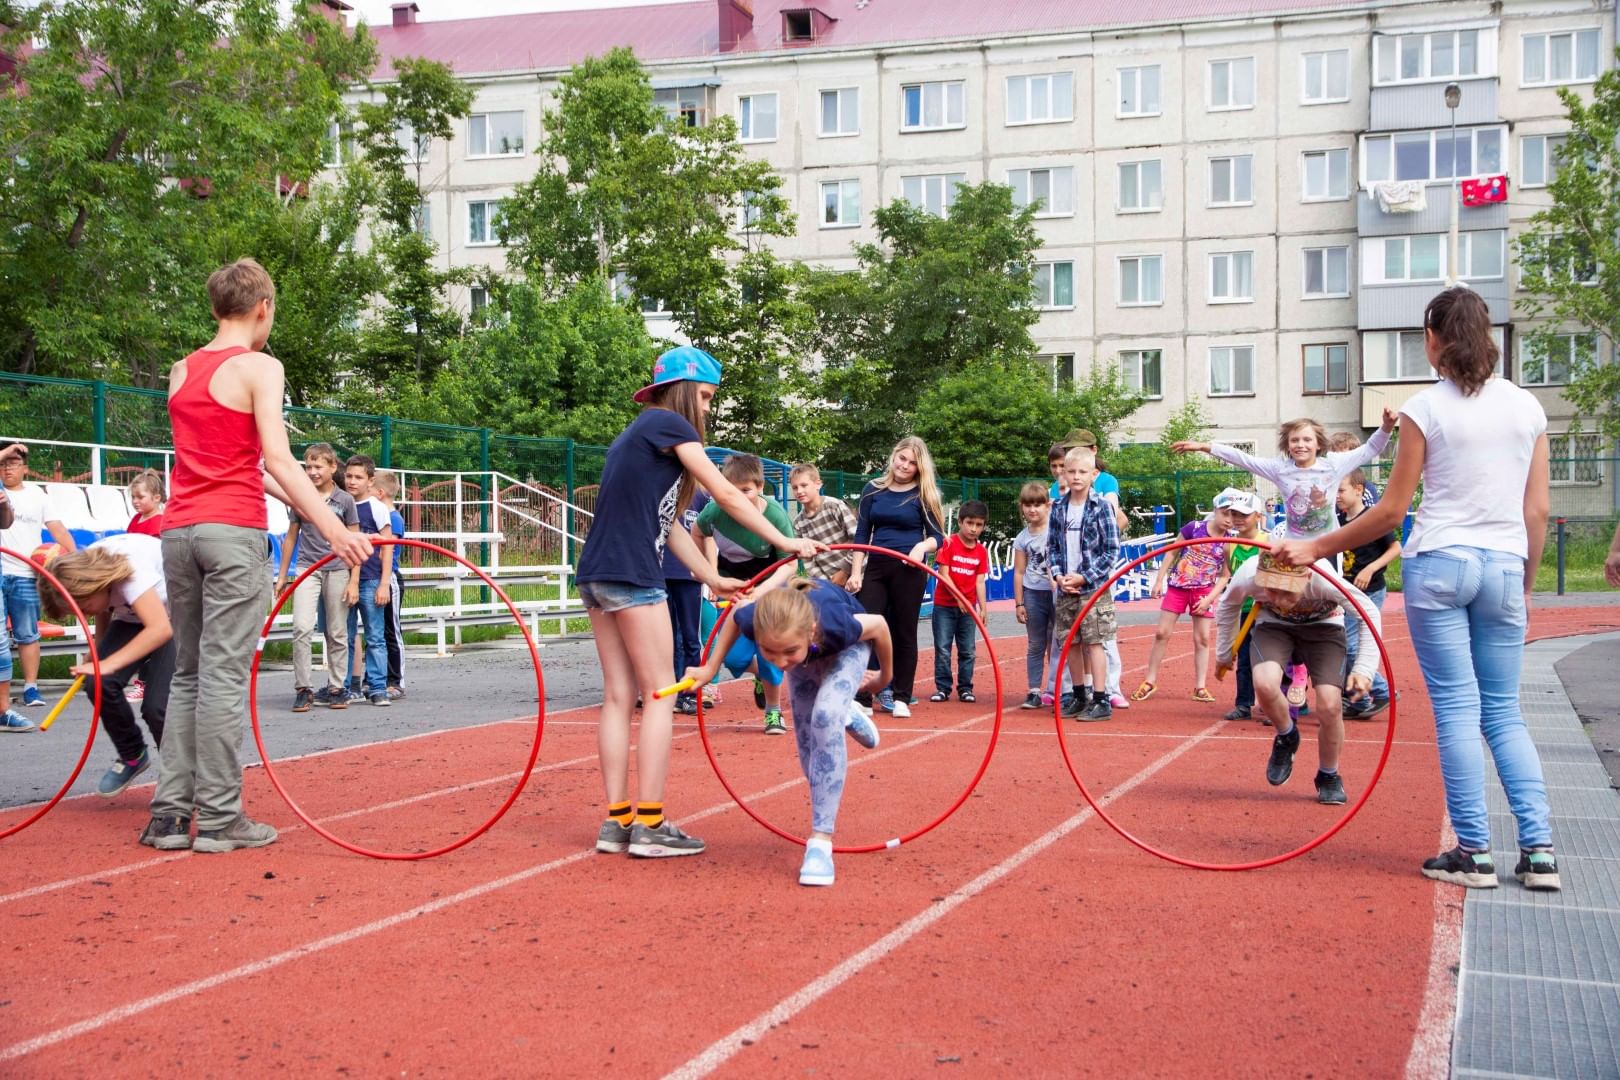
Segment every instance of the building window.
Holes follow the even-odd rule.
[[[1469,29],[1395,35],[1376,35],[1374,41],[1374,83],[1379,85],[1494,74],[1494,64],[1488,61],[1495,44],[1494,35],[1488,33],[1482,44],[1480,29]],[[1486,66],[1482,69],[1481,58],[1486,58]]]
[[[1548,275],[1559,282],[1566,278],[1575,283],[1595,286],[1598,281],[1598,264],[1591,243],[1583,238],[1568,234],[1528,234],[1521,237],[1520,265],[1520,288],[1543,291],[1549,287]]]
[[[1209,61],[1208,66],[1209,84],[1208,111],[1236,110],[1252,108],[1255,101],[1255,62],[1253,57]]]
[[[825,90],[820,93],[821,110],[820,133],[822,137],[852,136],[859,134],[859,88],[844,88],[833,90]]]
[[[468,118],[469,148],[468,157],[520,156],[524,151],[524,115],[521,111],[474,114]]]
[[[1341,200],[1349,198],[1349,149],[1330,149],[1326,150],[1307,151],[1303,155],[1303,200],[1308,201]]]
[[[475,317],[487,306],[489,298],[487,288],[480,286],[473,286],[470,290],[470,314]]]
[[[1457,277],[1464,280],[1501,280],[1505,274],[1505,256],[1506,234],[1505,229],[1484,231],[1462,232],[1459,237]]]
[[[1549,477],[1553,484],[1601,484],[1603,480],[1603,458],[1604,446],[1602,437],[1594,433],[1570,433],[1549,436]]]
[[[1116,115],[1121,118],[1158,116],[1161,112],[1160,99],[1160,66],[1153,66],[1119,68],[1119,95]]]
[[[1252,155],[1211,158],[1210,163],[1210,181],[1208,205],[1212,207],[1250,205],[1253,201],[1252,175],[1253,161]]]
[[[1213,304],[1253,302],[1253,253],[1249,251],[1215,253],[1210,255],[1210,275],[1209,302]]]
[[[1037,217],[1070,216],[1074,213],[1073,171],[1071,167],[1012,170],[1008,175],[1015,205],[1021,207],[1035,205]]]
[[[1254,391],[1254,347],[1250,345],[1236,346],[1210,347],[1209,352],[1209,395],[1214,396],[1235,396],[1252,395]]]
[[[814,40],[814,11],[809,9],[782,11],[783,27],[783,38],[785,42],[808,41]]]
[[[764,200],[758,192],[748,191],[743,193],[741,202],[742,226],[744,231],[753,230],[763,218],[765,209]]]
[[[1120,353],[1120,371],[1122,379],[1128,388],[1150,399],[1162,399],[1162,354],[1160,350],[1126,350]]]
[[[351,125],[346,121],[333,120],[329,124],[323,143],[322,164],[328,168],[338,168],[352,162],[357,155]]]
[[[468,223],[467,246],[491,246],[498,244],[499,202],[495,200],[468,201]]]
[[[773,93],[740,96],[739,100],[739,137],[742,142],[768,142],[777,139],[778,123],[778,95]]]
[[[419,202],[412,215],[412,230],[421,237],[431,239],[432,234],[431,213],[431,207],[428,201],[424,200]]]
[[[860,183],[857,179],[839,180],[820,184],[822,207],[821,228],[852,227],[860,224]]]
[[[1560,157],[1568,143],[1569,136],[1565,134],[1551,135],[1533,135],[1523,137],[1521,141],[1521,186],[1526,188],[1547,186],[1555,176],[1562,162]]]
[[[1118,259],[1119,274],[1119,306],[1152,306],[1162,304],[1162,255],[1132,255]]]
[[[1597,351],[1597,336],[1590,333],[1571,333],[1546,337],[1527,335],[1520,338],[1519,374],[1521,386],[1550,386],[1567,384],[1573,371],[1595,359]]]
[[[957,188],[965,182],[965,173],[931,174],[902,177],[902,197],[915,206],[939,217],[947,217],[955,199]]]
[[[1527,34],[1522,38],[1523,58],[1521,84],[1527,86],[1552,85],[1565,83],[1596,81],[1600,70],[1600,31],[1596,29],[1582,29],[1543,34]]]
[[[416,134],[409,124],[396,125],[395,135],[396,141],[404,156],[404,161],[408,164],[418,164],[426,161],[431,151],[431,136]]]
[[[1073,275],[1073,261],[1059,261],[1055,262],[1039,262],[1034,265],[1033,280],[1036,306],[1044,310],[1073,308],[1074,304]]]
[[[1159,159],[1119,163],[1118,169],[1118,210],[1125,212],[1144,212],[1161,210],[1163,206],[1162,177],[1162,165]]]
[[[1056,354],[1038,354],[1035,359],[1052,370],[1052,386],[1054,390],[1074,384],[1075,378],[1075,357],[1073,353],[1060,353]]]
[[[924,131],[965,127],[964,83],[959,81],[949,82],[932,82],[902,86],[903,110],[902,131]]]
[[[644,316],[667,315],[667,310],[662,301],[654,298],[643,297],[639,298],[635,295],[626,273],[622,271],[614,272],[612,280],[614,297],[619,303],[634,303]]]
[[[1429,180],[1504,174],[1505,127],[1458,129],[1454,145],[1449,128],[1365,137],[1362,141],[1362,179],[1364,184],[1395,180]]]
[[[1308,395],[1345,394],[1349,393],[1348,345],[1343,343],[1329,344],[1308,344],[1303,347],[1303,393]]]
[[[1349,101],[1349,50],[1335,50],[1322,52],[1306,52],[1302,59],[1302,80],[1301,99],[1303,104],[1310,105],[1344,102]]]
[[[705,85],[660,88],[654,91],[654,104],[662,110],[669,119],[684,127],[701,127],[707,125],[711,88]]]
[[[1348,297],[1350,293],[1348,271],[1349,250],[1347,246],[1319,248],[1307,248],[1304,252],[1304,296],[1308,299],[1321,298]]]
[[[1362,265],[1365,285],[1442,281],[1444,277],[1443,237],[1437,234],[1426,235],[1367,238],[1362,240]]]
[[[1399,381],[1433,381],[1436,377],[1427,359],[1423,330],[1374,332],[1364,333],[1362,352],[1364,379],[1370,382]]]
[[[1006,124],[1013,125],[1059,122],[1073,120],[1073,77],[1071,73],[1063,72],[1043,75],[1009,76],[1006,80]]]

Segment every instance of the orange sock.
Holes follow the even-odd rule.
[[[608,817],[621,826],[630,827],[633,818],[632,803],[628,801],[617,803],[610,803],[608,809]]]
[[[664,822],[663,805],[660,801],[653,803],[637,803],[634,824],[655,828]]]

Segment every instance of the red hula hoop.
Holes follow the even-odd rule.
[[[21,822],[0,831],[0,839],[4,839],[21,831],[41,818],[60,802],[80,774],[91,752],[99,726],[102,706],[101,663],[90,628],[90,623],[75,600],[61,585],[59,579],[45,567],[35,562],[26,554],[0,546],[0,554],[9,555],[28,561],[37,573],[49,581],[66,600],[85,635],[93,672],[92,676],[93,710],[85,742],[78,759],[66,780],[51,798]]]
[[[1238,863],[1208,863],[1179,857],[1146,843],[1115,821],[1080,778],[1067,744],[1060,703],[1054,706],[1059,748],[1071,776],[1091,809],[1122,838],[1143,851],[1175,864],[1195,869],[1218,871],[1246,871],[1277,865],[1313,850],[1346,826],[1367,802],[1379,780],[1393,748],[1397,716],[1397,699],[1394,690],[1394,674],[1388,653],[1380,634],[1365,618],[1365,612],[1338,580],[1324,573],[1313,563],[1310,569],[1330,583],[1353,604],[1363,617],[1364,627],[1378,646],[1386,679],[1391,688],[1386,739],[1376,766],[1362,795],[1350,806],[1339,820],[1313,839],[1286,853],[1260,860]],[[1232,543],[1232,538],[1203,537],[1176,541],[1147,553],[1117,569],[1102,588],[1109,590],[1126,573],[1149,560],[1179,549],[1199,545]],[[1101,593],[1101,588],[1084,605],[1064,643],[1059,662],[1059,671],[1063,670],[1076,634]],[[1261,538],[1243,543],[1269,551],[1271,544]]]
[[[966,787],[944,811],[922,827],[898,837],[876,843],[833,846],[834,853],[865,853],[896,848],[931,831],[956,812],[973,792],[987,769],[997,743],[1002,723],[1002,681],[999,665],[987,627],[970,602],[953,583],[930,567],[907,556],[881,547],[854,543],[828,545],[829,550],[857,551],[888,556],[924,571],[955,595],[962,609],[971,614],[989,652],[995,687],[994,723],[984,756]],[[728,794],[748,816],[772,833],[801,846],[806,843],[806,839],[780,827],[765,818],[746,802],[727,779],[717,760],[708,733],[702,700],[703,694],[697,693],[697,724],[704,750],[719,781]],[[722,608],[704,647],[701,663],[707,662],[714,643],[733,607]],[[773,574],[783,565],[796,561],[795,556],[780,560],[748,581],[746,590]]]
[[[412,547],[445,556],[468,569],[504,603],[517,623],[529,651],[536,676],[537,700],[536,730],[527,760],[514,788],[492,816],[476,828],[453,842],[432,850],[417,852],[390,852],[371,849],[347,841],[321,826],[303,810],[281,782],[263,740],[256,698],[257,684],[264,648],[274,622],[287,600],[301,583],[336,557],[329,553],[298,575],[281,594],[267,617],[255,650],[248,694],[254,740],[260,754],[263,768],[273,787],[297,817],[314,832],[347,851],[377,859],[405,861],[428,859],[454,851],[482,835],[504,816],[519,796],[531,775],[539,754],[544,729],[545,699],[542,668],[535,644],[520,613],[505,592],[482,570],[461,556],[433,544],[413,539],[371,537],[374,547],[390,545]]]

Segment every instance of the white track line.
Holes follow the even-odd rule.
[[[980,875],[822,975],[743,1026],[720,1039],[666,1076],[666,1080],[695,1080],[707,1076],[740,1051],[764,1038],[777,1025],[785,1022],[872,965],[888,956],[921,932],[1024,865],[1096,815],[1089,806]],[[1224,721],[1189,739],[1112,790],[1101,799],[1104,804],[1112,803],[1201,742],[1220,727]]]
[[[1452,889],[1436,886],[1433,890],[1433,928],[1424,996],[1404,1074],[1407,1080],[1445,1080],[1450,1075],[1451,1047],[1458,1004],[1459,978],[1458,969],[1462,945],[1463,898]],[[1446,851],[1456,845],[1456,837],[1447,818],[1443,824],[1439,850]]]

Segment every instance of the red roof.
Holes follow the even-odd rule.
[[[1245,18],[1330,9],[1365,10],[1367,3],[1342,0],[1137,0],[1124,6],[1116,0],[754,0],[753,31],[724,55],[852,48],[919,42],[1013,36],[1046,32]],[[628,46],[646,61],[705,58],[719,56],[719,0],[692,0],[680,3],[575,11],[559,11],[367,27],[379,44],[378,78],[389,78],[394,57],[420,57],[444,63],[462,75],[562,69],[617,46]],[[814,7],[834,20],[815,42],[784,42],[782,12]]]

